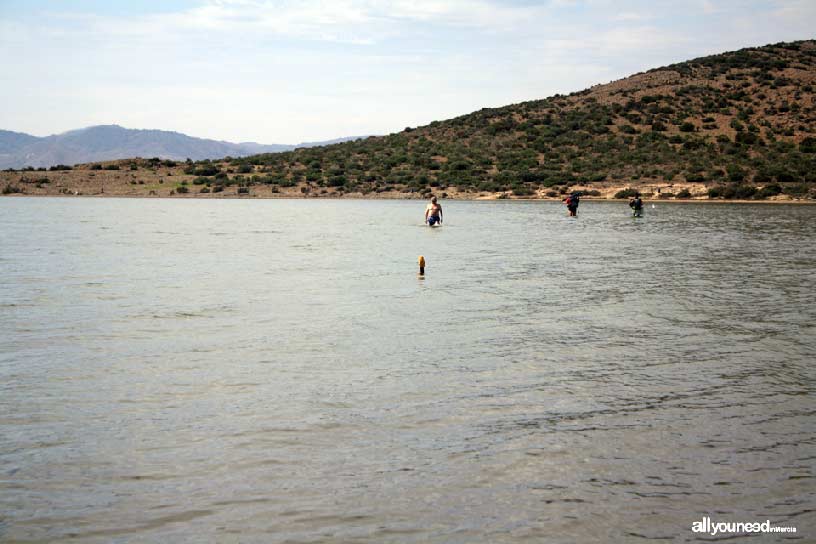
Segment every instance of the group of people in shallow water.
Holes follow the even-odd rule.
[[[566,197],[563,201],[567,207],[569,216],[577,216],[577,211],[580,201],[580,192],[575,192]],[[630,199],[629,206],[633,211],[633,216],[638,217],[643,217],[643,202],[640,193],[635,193],[634,197]]]
[[[580,201],[580,192],[575,192],[566,197],[563,201],[567,207],[569,216],[577,216],[577,211]],[[643,202],[640,193],[636,193],[629,201],[629,206],[633,211],[633,217],[643,217]]]
[[[425,223],[431,226],[442,225],[442,207],[438,202],[436,196],[433,196],[426,207],[425,214]],[[568,215],[572,217],[577,216],[577,211],[580,201],[581,192],[574,192],[563,199],[568,211]],[[636,193],[629,201],[629,206],[633,211],[633,217],[643,217],[643,203],[640,193]]]

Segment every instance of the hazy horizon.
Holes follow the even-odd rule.
[[[218,138],[210,138],[200,137],[193,134],[187,134],[180,131],[161,129],[163,128],[150,128],[132,127],[124,126],[118,123],[109,123],[105,124],[91,125],[66,130],[61,132],[42,135],[38,135],[5,127],[0,126],[0,131],[5,131],[18,133],[41,138],[57,137],[90,129],[106,127],[117,127],[124,130],[133,131],[142,131],[151,132],[155,131],[173,133],[193,138],[204,139],[226,143],[243,144],[278,145],[292,145],[331,142],[336,140],[359,139],[366,138],[374,135],[349,135],[317,141],[279,142],[236,141],[227,140]]]
[[[233,142],[288,143],[319,141],[364,134],[385,134],[482,109],[581,90],[649,69],[701,56],[782,41],[811,39],[816,23],[816,5],[805,0],[651,2],[591,0],[513,1],[335,1],[174,0],[157,5],[143,1],[106,2],[90,0],[66,4],[53,0],[5,0],[0,3],[0,60],[6,68],[1,75],[0,128],[42,137],[91,126],[115,124],[128,128],[173,131],[196,137]]]

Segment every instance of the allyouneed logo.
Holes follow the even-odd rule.
[[[706,516],[700,521],[695,521],[692,526],[692,531],[696,533],[707,533],[714,537],[719,534],[750,533],[796,533],[796,527],[771,525],[770,519],[763,522],[712,522],[710,517]]]

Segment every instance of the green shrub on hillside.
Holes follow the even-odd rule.
[[[719,198],[723,196],[724,192],[724,186],[715,186],[709,188],[707,192],[708,198],[713,199]]]
[[[804,184],[790,184],[783,187],[783,193],[799,197],[808,194],[811,188],[811,186]]]
[[[220,169],[216,166],[211,164],[206,164],[197,167],[193,165],[189,166],[184,169],[184,173],[189,175],[202,176],[213,176],[219,173]]]
[[[757,192],[757,197],[763,199],[771,197],[778,195],[782,192],[782,187],[778,184],[773,183],[765,186]]]
[[[617,199],[621,199],[632,198],[638,195],[639,191],[633,188],[626,188],[615,193],[614,198]]]

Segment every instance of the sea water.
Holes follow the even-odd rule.
[[[0,200],[0,541],[157,542],[594,542],[697,539],[691,525],[706,515],[723,522],[763,522],[796,526],[798,538],[816,538],[814,355],[816,351],[816,207],[786,205],[657,204],[635,220],[625,202],[583,202],[575,219],[555,202],[444,202],[444,227],[423,227],[424,202],[375,200],[181,200],[8,198]],[[418,255],[427,260],[425,277],[418,277]]]

